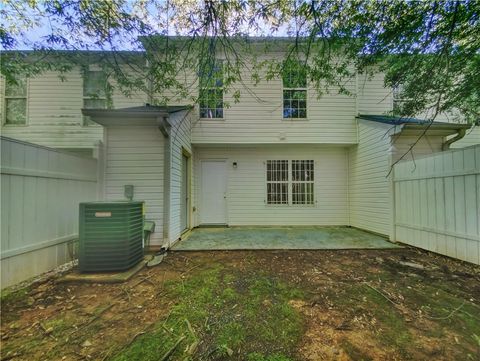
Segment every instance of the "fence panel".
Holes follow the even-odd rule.
[[[97,200],[97,160],[90,158],[82,157],[48,148],[7,138],[1,137],[1,144],[1,274],[2,288],[50,270],[72,259],[73,248],[71,243],[78,238],[78,204],[82,201]]]
[[[480,264],[480,144],[475,146],[438,153],[412,161],[401,162],[395,165],[394,174],[395,208],[395,240],[401,242],[476,264]]]

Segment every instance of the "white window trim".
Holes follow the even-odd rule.
[[[291,189],[291,205],[294,206],[310,206],[315,205],[316,201],[315,196],[315,161],[311,159],[293,159],[289,161],[290,165],[290,169],[291,184],[292,191]],[[293,162],[296,161],[311,161],[312,163],[313,180],[298,181],[298,180],[294,181],[293,178]],[[311,184],[312,186],[312,202],[310,203],[293,203],[293,185],[296,184]],[[307,194],[304,195],[307,196]]]
[[[265,177],[265,204],[270,207],[272,206],[277,207],[288,207],[291,203],[291,177],[290,160],[284,158],[280,159],[269,159],[264,162],[265,167],[264,171]],[[268,181],[268,161],[287,161],[287,181]],[[268,203],[268,184],[284,184],[287,183],[287,203]]]
[[[272,158],[274,157],[264,160],[264,172],[265,176],[264,187],[264,202],[266,207],[279,207],[310,208],[314,208],[317,206],[316,189],[316,184],[317,178],[316,169],[317,163],[314,159],[292,158]],[[288,203],[284,204],[274,204],[268,203],[268,183],[280,183],[278,182],[271,182],[267,181],[267,161],[272,160],[279,161],[286,160],[288,165],[288,184],[287,188],[288,194]],[[292,181],[292,172],[293,168],[292,165],[292,161],[297,161],[300,160],[309,160],[313,161],[313,167],[314,181]],[[313,199],[312,203],[304,204],[293,204],[293,183],[313,183]]]
[[[398,86],[393,88],[392,91],[392,112],[395,112],[397,106],[400,105],[401,107],[402,103],[405,103],[406,99],[402,97],[401,96],[403,92],[403,87],[402,85],[398,85]]]
[[[104,100],[106,105],[105,110],[108,106],[107,101],[108,103],[108,98],[106,93],[104,97],[99,97],[87,96],[83,93],[84,91],[83,87],[85,80],[86,74],[83,74],[82,79],[82,96],[83,94],[82,101],[82,108],[85,108],[85,100]],[[90,127],[94,126],[100,127],[100,125],[96,123],[92,124],[88,124],[86,121],[86,117],[82,115],[82,121],[81,126],[84,127]],[[87,70],[87,74],[89,72],[102,72],[102,70],[93,69],[91,70]]]
[[[289,88],[283,87],[282,90],[282,118],[283,120],[292,121],[303,121],[308,120],[308,115],[309,111],[308,108],[310,101],[309,103],[308,96],[308,83],[306,88]],[[305,100],[306,104],[305,113],[305,117],[284,117],[284,103],[285,99],[283,93],[284,90],[297,91],[305,91]],[[282,84],[283,86],[283,81]]]
[[[285,87],[283,83],[283,76],[281,80],[282,82],[282,108],[281,106],[282,112],[282,119],[288,121],[303,121],[308,120],[309,107],[308,92],[308,77],[306,77],[305,82],[306,86],[304,87],[297,87],[295,88]],[[284,117],[284,103],[285,99],[284,96],[284,92],[285,90],[296,91],[305,91],[305,100],[306,104],[305,111],[305,117]]]
[[[199,119],[202,121],[224,121],[225,119],[225,89],[223,83],[224,79],[223,68],[223,63],[224,59],[215,59],[215,62],[220,62],[222,66],[222,86],[220,87],[206,87],[202,90],[201,88],[201,81],[200,76],[198,80],[199,88],[199,96],[198,109]],[[200,92],[203,90],[205,91],[212,90],[219,90],[217,89],[221,89],[222,93],[222,112],[223,116],[221,117],[202,117],[200,116],[201,110],[200,101],[201,97],[200,96]]]
[[[29,125],[29,93],[30,79],[26,76],[26,95],[21,97],[17,96],[6,96],[6,81],[3,77],[3,87],[2,91],[3,101],[3,107],[2,126],[9,127],[24,127]],[[26,101],[25,124],[17,124],[7,123],[7,99],[25,99]]]

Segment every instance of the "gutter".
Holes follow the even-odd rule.
[[[466,134],[466,129],[462,128],[460,129],[459,129],[457,134],[455,136],[448,140],[443,143],[442,148],[444,151],[449,149],[451,144],[463,138]]]
[[[168,121],[168,116],[160,116],[158,117],[157,118],[157,123],[158,127],[162,134],[163,134],[164,138],[168,139],[170,137],[170,133],[171,125]]]

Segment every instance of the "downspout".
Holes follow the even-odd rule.
[[[170,125],[168,121],[166,116],[162,116],[157,118],[157,122],[159,130],[161,131],[164,137],[164,178],[163,187],[164,185],[163,194],[163,235],[164,245],[169,246],[169,235],[170,213],[170,172],[171,160],[170,129]]]
[[[395,147],[395,142],[401,134],[405,125],[403,124],[399,126],[396,125],[394,129],[390,129],[388,136],[390,140],[390,146],[388,152],[388,163],[389,167],[393,167],[390,172],[388,182],[389,186],[390,202],[390,227],[389,238],[391,242],[397,242],[396,222],[397,220],[396,204],[397,200],[396,194],[395,179],[395,168],[394,163],[397,157],[397,151]],[[398,134],[397,138],[394,136]]]
[[[444,142],[442,146],[442,150],[444,151],[449,149],[451,144],[463,138],[466,134],[466,129],[462,129],[459,129],[457,135],[448,140]]]
[[[397,219],[396,206],[396,197],[395,174],[395,168],[394,165],[390,175],[389,185],[390,189],[391,208],[390,211],[391,213],[390,218],[391,222],[390,237],[390,241],[395,242],[397,242],[396,237],[396,223]],[[391,165],[393,164],[392,159],[392,154],[389,154],[390,164]]]

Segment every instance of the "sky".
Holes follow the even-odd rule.
[[[94,12],[95,16],[89,18],[86,12],[82,12],[77,9],[73,11],[68,8],[65,9],[65,14],[71,16],[71,21],[66,21],[67,17],[54,14],[45,10],[44,6],[40,5],[36,8],[30,8],[25,0],[14,0],[10,2],[1,2],[0,7],[2,24],[17,41],[11,50],[31,50],[44,46],[58,50],[74,49],[89,50],[110,50],[114,48],[118,50],[141,50],[141,45],[136,38],[142,33],[134,29],[124,30],[120,33],[114,34],[110,41],[99,41],[99,38],[85,33],[86,27],[81,24],[93,19],[99,19],[100,12]],[[126,0],[123,9],[129,14],[133,14],[150,27],[146,34],[181,35],[190,35],[193,28],[199,24],[199,11],[201,2],[189,0],[171,0],[171,6],[177,6],[174,10],[166,6],[167,2],[162,0],[148,0],[145,8],[137,5],[144,2],[140,0]],[[237,30],[250,36],[284,36],[288,34],[286,27],[280,28],[273,34],[266,22],[261,22],[254,28],[248,25],[248,18],[239,24]]]

